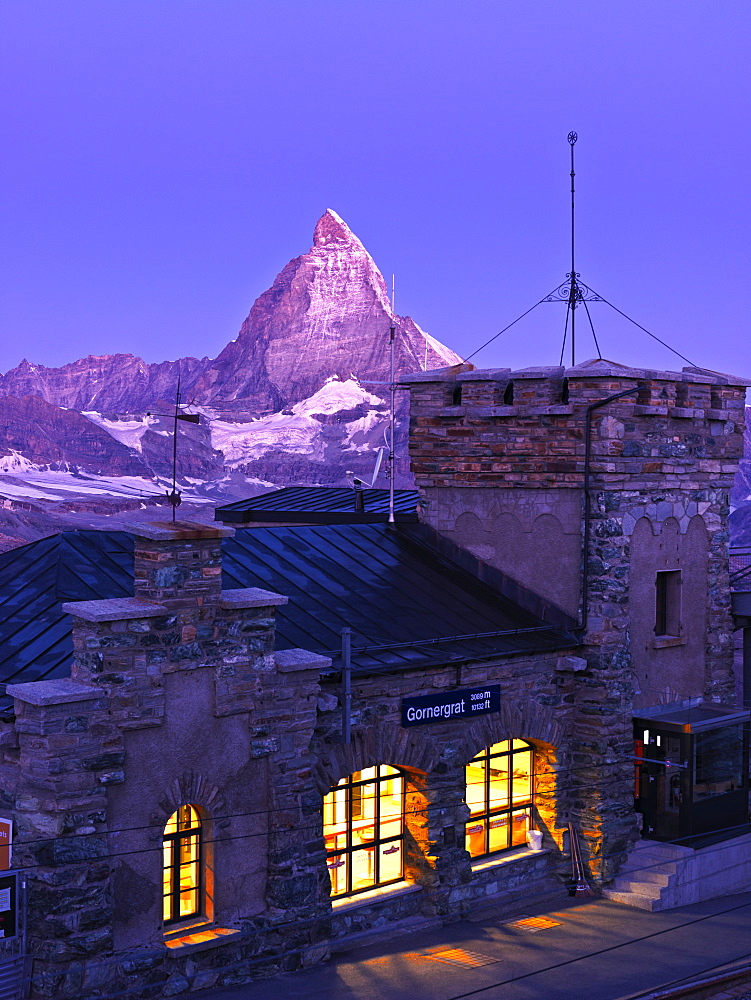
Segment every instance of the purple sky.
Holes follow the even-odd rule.
[[[315,221],[327,206],[339,212],[368,247],[384,274],[396,273],[398,310],[465,356],[564,279],[569,266],[568,130],[577,130],[577,267],[584,281],[701,366],[751,374],[749,329],[750,142],[748,43],[751,7],[745,0],[660,0],[536,0],[531,4],[496,0],[141,0],[4,0],[0,17],[0,87],[3,131],[0,371],[27,359],[51,366],[89,354],[132,352],[150,361],[217,354],[236,333],[252,302],[290,258],[308,250]],[[481,366],[557,364],[565,309],[546,304],[475,359]],[[679,368],[682,363],[602,306],[591,307],[604,356],[629,363]],[[579,359],[595,354],[587,340]]]

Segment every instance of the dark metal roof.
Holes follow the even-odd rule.
[[[223,588],[261,587],[289,596],[289,603],[277,609],[277,648],[299,647],[331,655],[337,668],[343,626],[352,628],[353,666],[360,670],[398,669],[573,646],[577,642],[562,625],[548,624],[431,547],[413,529],[376,525],[260,527],[223,540]],[[0,555],[0,684],[68,675],[72,655],[71,618],[60,611],[62,601],[131,596],[133,580],[133,536],[120,532],[70,531]]]
[[[635,726],[663,728],[677,732],[697,733],[747,722],[751,719],[751,709],[714,703],[710,704],[704,703],[699,699],[687,699],[680,703],[667,703],[636,711],[634,717]]]
[[[258,528],[238,534],[224,543],[224,578],[226,587],[260,586],[290,596],[290,603],[277,609],[278,647],[301,647],[333,656],[337,666],[343,626],[352,628],[352,665],[363,669],[408,667],[574,645],[572,637],[559,626],[548,625],[418,540],[408,528],[395,529],[385,525],[324,526]]]
[[[389,491],[385,489],[362,489],[363,512],[355,511],[355,490],[351,488],[317,487],[289,487],[219,507],[215,510],[215,519],[232,525],[253,522],[294,522],[310,524],[380,523],[388,521],[389,505]],[[401,489],[394,492],[395,520],[401,523],[417,522],[418,491]]]
[[[0,684],[68,676],[72,654],[71,618],[60,611],[63,601],[132,596],[133,564],[133,537],[123,532],[69,531],[0,554]]]

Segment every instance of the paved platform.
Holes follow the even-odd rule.
[[[476,918],[339,955],[324,966],[253,983],[181,995],[207,1000],[458,1000],[470,997],[491,1000],[624,1000],[721,966],[751,960],[751,892],[657,913],[650,913],[604,899],[572,899],[563,895],[558,905],[527,909],[528,916],[548,918],[528,924],[509,923],[521,919],[486,912]]]

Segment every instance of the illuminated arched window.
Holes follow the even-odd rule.
[[[324,798],[323,825],[332,896],[347,895],[401,880],[403,873],[404,803],[404,776],[396,769],[385,764],[356,772],[341,780]]]
[[[466,766],[466,801],[471,813],[466,826],[466,845],[471,857],[477,857],[525,844],[530,825],[534,791],[534,755],[532,745],[520,740],[499,742],[483,750]]]
[[[186,920],[201,913],[202,877],[201,822],[197,809],[192,805],[184,804],[172,815],[165,826],[163,838],[163,919],[165,924]]]

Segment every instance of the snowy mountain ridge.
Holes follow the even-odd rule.
[[[95,501],[112,510],[161,502],[172,475],[173,407],[179,377],[183,398],[195,403],[187,411],[201,414],[201,423],[178,423],[178,483],[196,505],[208,497],[214,504],[252,495],[270,485],[344,485],[347,470],[369,477],[388,422],[387,383],[390,377],[389,330],[395,328],[395,375],[458,363],[461,358],[421,329],[411,318],[393,314],[384,279],[365,247],[338,214],[328,209],[316,224],[311,249],[290,261],[255,301],[238,334],[214,360],[190,358],[151,364],[129,354],[90,356],[55,369],[26,361],[0,377],[0,499],[4,510],[45,507],[32,523],[0,524],[0,547],[10,538],[28,539],[33,532],[55,530],[57,511],[91,510]],[[397,413],[397,477],[400,485],[410,485],[406,448],[406,399],[399,397]]]

